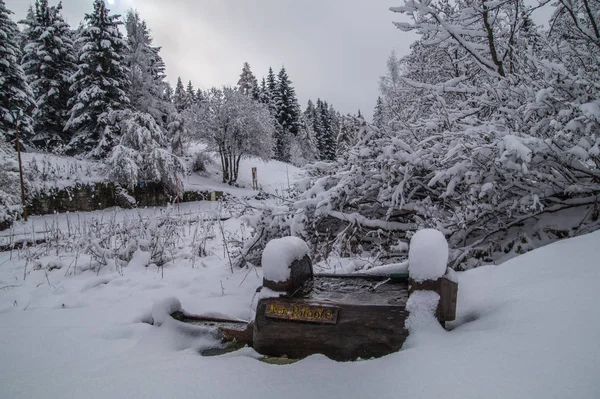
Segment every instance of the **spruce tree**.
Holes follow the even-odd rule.
[[[176,86],[172,99],[173,99],[173,103],[177,111],[177,112],[181,112],[185,110],[187,106],[187,94],[182,81],[181,77],[179,77]]]
[[[160,54],[160,47],[153,46],[151,37],[145,21],[141,20],[139,13],[131,8],[127,13],[125,22],[128,46],[127,55],[127,65],[129,69],[130,89],[128,93],[132,107],[138,111],[152,115],[159,125],[164,127],[169,111],[169,106],[167,96],[167,88],[165,80],[165,64]]]
[[[277,117],[276,98],[277,86],[277,80],[275,75],[271,67],[269,67],[266,83],[266,89],[267,105],[268,105],[272,115],[275,119]]]
[[[379,96],[374,110],[373,117],[373,125],[378,129],[382,129],[384,125],[384,107],[382,98]]]
[[[326,161],[332,161],[336,159],[336,143],[337,135],[334,133],[328,104],[318,99],[316,108],[315,129],[315,133],[317,136],[317,141],[320,154],[320,159]]]
[[[119,15],[111,15],[103,0],[95,0],[92,13],[85,16],[86,23],[77,40],[81,46],[78,69],[73,78],[72,90],[74,94],[69,103],[71,105],[70,118],[65,128],[74,133],[68,147],[69,153],[86,153],[94,157],[104,157],[116,143],[119,129],[114,126],[114,117],[113,112],[127,109],[131,106],[127,93],[129,88],[128,71],[124,58],[127,44],[119,29]]]
[[[275,101],[276,117],[279,125],[276,130],[275,143],[275,158],[282,161],[289,162],[290,158],[289,148],[292,137],[297,136],[299,129],[299,106],[295,95],[295,91],[283,66],[278,75],[277,85],[274,97]]]
[[[190,108],[196,103],[196,94],[195,90],[191,81],[188,81],[188,84],[186,88],[185,105],[185,109],[189,109]]]
[[[173,101],[174,91],[170,83],[166,82],[165,85],[165,87],[163,93],[163,97],[168,103],[172,103]]]
[[[258,87],[258,101],[262,103],[263,104],[269,104],[269,93],[267,87],[265,78],[263,77],[261,81],[260,87]]]
[[[258,99],[258,94],[259,92],[257,80],[251,69],[249,64],[246,61],[243,66],[241,74],[237,84],[237,88],[241,93],[245,95],[250,96],[254,99]]]
[[[198,89],[196,90],[195,101],[197,104],[200,104],[206,101],[205,95],[201,89]]]
[[[33,125],[31,114],[35,107],[34,97],[25,75],[20,65],[20,60],[22,56],[18,43],[18,27],[10,18],[11,11],[6,8],[4,0],[0,0],[0,135],[5,136],[8,142],[15,144],[15,124],[9,112],[12,106],[18,108],[24,114],[19,123],[19,135],[21,144],[29,144],[33,134]]]
[[[25,42],[22,66],[34,94],[37,107],[33,115],[35,135],[32,140],[33,144],[37,147],[46,150],[57,150],[69,142],[69,135],[63,130],[68,120],[68,103],[70,96],[70,79],[76,68],[76,55],[69,25],[64,20],[61,14],[62,6],[59,2],[58,6],[50,7],[47,0],[36,0],[35,9],[30,8],[27,19],[20,22],[27,26],[24,32]]]

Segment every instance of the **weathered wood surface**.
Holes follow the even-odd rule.
[[[304,323],[284,320],[272,319],[265,316],[268,300],[259,301],[253,336],[253,346],[257,352],[269,356],[278,356],[286,355],[290,358],[302,358],[319,352],[337,361],[347,361],[362,358],[380,357],[400,350],[407,335],[404,325],[406,315],[404,306],[382,305],[361,306],[327,302],[317,302],[304,299],[282,298],[281,301],[288,301],[290,306],[305,305],[318,307],[336,306],[339,310],[336,324],[326,324]]]
[[[365,278],[342,279],[331,277],[316,277],[312,282],[310,291],[304,297],[268,299],[261,299],[258,304],[253,335],[253,345],[257,352],[269,356],[280,356],[285,355],[291,358],[301,358],[317,353],[323,354],[335,360],[342,361],[383,356],[399,350],[407,335],[404,325],[406,316],[405,306],[408,296],[408,285],[406,281],[397,283]],[[312,320],[294,319],[290,316],[275,318],[269,314],[278,311],[270,305],[277,305],[281,308],[293,313],[295,308],[299,313],[304,308],[322,311],[321,316],[328,310],[336,309],[338,315],[333,323],[333,317],[319,320],[312,315]]]
[[[416,290],[428,290],[437,292],[440,296],[440,300],[436,312],[436,317],[442,324],[448,321],[453,321],[456,317],[456,313],[458,289],[458,284],[445,277],[443,277],[434,281],[417,282],[412,279],[409,279],[409,294]]]
[[[170,315],[177,320],[189,324],[198,326],[207,327],[219,339],[223,342],[231,342],[233,341],[244,344],[252,345],[254,323],[241,320],[229,319],[215,317],[201,316],[189,314],[181,311],[177,311]]]

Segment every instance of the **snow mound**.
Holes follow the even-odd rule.
[[[155,325],[159,326],[163,324],[169,318],[171,314],[177,311],[181,311],[182,307],[180,302],[177,298],[169,297],[164,299],[156,301],[155,302],[152,309],[152,317]]]
[[[290,269],[291,265],[294,261],[302,259],[310,251],[307,245],[301,238],[289,236],[278,239],[271,240],[266,246],[263,252],[262,257],[263,275],[265,279],[274,282],[282,282],[287,281],[290,277]]]
[[[409,250],[409,274],[414,280],[419,282],[429,280],[435,280],[443,276],[446,272],[448,259],[449,249],[447,241],[443,234],[439,231],[435,229],[423,229],[414,234],[411,240]]]

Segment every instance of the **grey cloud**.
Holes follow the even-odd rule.
[[[243,62],[248,62],[259,79],[267,73],[270,64],[276,72],[284,65],[295,86],[300,101],[303,107],[307,100],[319,97],[330,102],[341,112],[355,112],[359,109],[370,119],[378,92],[378,77],[385,72],[385,61],[391,50],[395,49],[399,55],[405,54],[415,37],[397,30],[392,23],[398,16],[388,10],[390,6],[399,5],[389,0],[255,0],[204,0],[200,1],[172,0],[116,0],[112,7],[114,12],[123,13],[130,7],[136,8],[151,28],[156,45],[162,46],[170,82],[174,83],[178,76],[193,82],[197,88],[236,84]],[[92,0],[63,0],[65,15],[74,27],[91,8]],[[7,4],[19,17],[23,17],[30,1],[6,0]]]

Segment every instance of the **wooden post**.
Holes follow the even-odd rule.
[[[257,173],[257,167],[252,167],[252,178],[253,190],[258,190]]]

